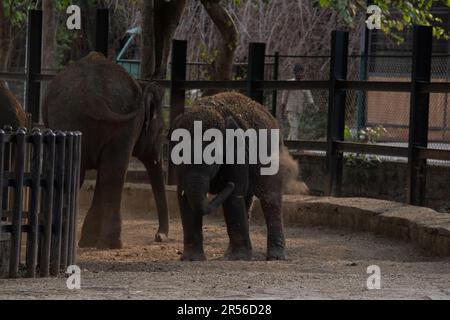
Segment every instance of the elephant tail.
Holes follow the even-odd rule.
[[[135,118],[141,110],[140,108],[135,109],[130,112],[124,113],[119,113],[114,111],[109,105],[106,101],[99,99],[93,99],[86,111],[89,117],[95,120],[100,121],[112,123],[117,123],[129,121]]]

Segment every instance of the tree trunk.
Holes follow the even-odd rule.
[[[164,0],[142,0],[142,21],[141,44],[141,79],[164,79],[166,76],[170,50],[171,46],[171,40],[174,35],[184,9],[186,4],[186,0],[180,0],[168,2]]]
[[[56,29],[56,13],[54,4],[54,0],[43,0],[42,5],[43,14],[42,41],[42,48],[46,48],[42,52],[42,72],[48,72],[53,71],[56,67],[56,36],[57,38]],[[40,97],[41,105],[42,107],[44,98],[48,83],[46,82],[41,82],[41,93]],[[39,115],[39,119],[41,119],[41,115]]]
[[[54,0],[43,0],[42,6],[43,8],[43,42],[42,42],[44,50],[43,51],[43,57],[42,66],[44,70],[49,69],[54,69],[56,66],[56,22]]]
[[[234,55],[239,42],[239,32],[233,19],[225,7],[220,4],[220,0],[201,0],[201,2],[211,19],[217,28],[221,36],[221,40],[216,51],[217,55],[214,59],[211,78],[214,80],[231,80],[233,75],[233,67]]]
[[[92,6],[88,0],[80,0],[80,6],[82,14],[82,30],[84,37],[85,44],[87,48],[86,48],[88,52],[83,52],[83,56],[95,49],[96,44],[95,44],[96,12],[97,1],[95,2],[95,6]]]
[[[141,12],[142,12],[141,35],[141,52],[140,75],[140,79],[151,79],[154,69],[155,62],[154,61],[154,27],[153,29],[154,21],[153,19],[154,15],[154,10],[153,1],[146,0],[142,0],[142,7]]]

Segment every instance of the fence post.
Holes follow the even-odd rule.
[[[173,40],[172,45],[171,77],[170,108],[170,126],[172,126],[174,119],[179,115],[184,113],[185,101],[185,90],[182,86],[182,82],[186,80],[186,71],[187,49],[187,41],[181,40]],[[171,143],[169,140],[168,171],[168,185],[176,185],[176,177],[174,173],[174,170],[170,155],[171,149]]]
[[[34,123],[40,123],[40,82],[34,81],[33,76],[41,73],[41,62],[42,22],[42,10],[29,10],[28,13],[27,38],[26,53],[26,76],[25,107],[26,111],[32,114],[32,119]]]
[[[63,202],[62,227],[61,250],[61,255],[60,266],[64,269],[68,266],[69,248],[70,245],[69,242],[71,227],[71,211],[73,207],[72,201],[73,201],[72,194],[73,196],[74,189],[72,186],[75,179],[75,173],[73,169],[73,162],[74,142],[75,132],[66,132],[65,147],[65,162],[64,183]]]
[[[27,238],[27,252],[26,257],[27,273],[27,277],[34,278],[36,275],[36,270],[38,254],[39,226],[38,218],[40,210],[41,185],[42,165],[42,143],[43,139],[42,134],[39,129],[34,129],[31,135],[31,140],[33,152],[31,163],[31,191],[29,201],[28,223],[30,227]]]
[[[109,9],[98,9],[96,19],[96,28],[95,47],[95,51],[102,53],[106,57],[108,57],[108,52],[109,30]]]
[[[11,252],[9,274],[10,278],[15,278],[18,276],[21,253],[21,244],[23,209],[24,176],[25,172],[25,147],[26,141],[25,139],[26,133],[24,129],[18,129],[16,132],[16,148],[14,172],[14,195],[12,215]]]
[[[273,79],[274,81],[278,80],[279,74],[279,52],[275,52],[274,59],[273,75]],[[277,99],[278,91],[276,90],[274,90],[272,94],[272,114],[276,119],[277,117]]]
[[[54,171],[55,165],[55,143],[56,135],[49,129],[44,135],[44,145],[43,168],[43,190],[44,194],[42,207],[42,211],[40,217],[40,223],[43,227],[42,233],[41,231],[39,242],[40,240],[40,257],[39,261],[40,277],[48,277],[50,272],[50,267],[52,227],[53,198],[54,192],[54,179],[55,175]]]
[[[337,150],[336,141],[340,141],[344,140],[345,122],[345,109],[346,91],[338,89],[337,85],[339,80],[346,80],[347,74],[348,38],[348,32],[334,30],[332,33],[330,69],[329,90],[328,120],[327,131],[327,141],[328,145],[327,152],[327,159],[329,178],[329,194],[332,196],[339,196],[341,192],[341,188],[343,167],[343,154]]]
[[[70,210],[70,222],[69,239],[69,243],[68,258],[67,265],[71,265],[76,263],[76,230],[78,206],[78,199],[80,184],[81,149],[82,136],[81,132],[74,132],[74,139],[73,143],[74,147],[72,167],[73,167],[73,181],[72,185],[73,191]]]
[[[263,90],[257,90],[255,85],[255,81],[264,81],[265,55],[265,43],[250,43],[249,46],[248,60],[247,79],[247,95],[253,100],[263,104]]]
[[[418,159],[417,147],[422,147],[426,148],[428,144],[428,133],[429,103],[430,93],[419,92],[422,84],[430,82],[431,75],[432,37],[432,28],[427,26],[414,26],[413,41],[413,50],[411,88],[409,135],[408,162],[408,202],[413,205],[425,205],[426,177],[426,159]]]
[[[50,265],[50,271],[53,276],[59,274],[61,261],[62,236],[63,226],[64,187],[65,157],[66,152],[65,148],[66,142],[66,134],[60,131],[57,131],[55,141],[55,156],[54,179],[53,204],[53,209],[51,215],[52,224],[51,233],[51,242]]]

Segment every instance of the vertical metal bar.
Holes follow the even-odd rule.
[[[29,10],[28,13],[27,39],[26,54],[26,81],[25,104],[27,112],[31,113],[33,122],[38,123],[40,122],[40,83],[33,80],[33,75],[40,74],[41,70],[41,58],[42,24],[42,11],[38,10]]]
[[[255,86],[255,81],[264,81],[265,55],[265,43],[250,43],[249,46],[248,60],[247,89],[247,94],[250,98],[259,103],[263,104],[263,90],[257,90]]]
[[[55,182],[54,186],[52,219],[51,254],[50,262],[51,266],[51,274],[55,275],[59,274],[61,258],[61,242],[62,238],[63,208],[64,183],[65,161],[65,134],[60,131],[56,131],[55,150]]]
[[[425,26],[414,26],[413,41],[412,78],[410,109],[409,137],[408,168],[408,203],[415,205],[425,205],[426,177],[426,159],[419,159],[417,155],[417,147],[427,147],[428,143],[428,135],[429,105],[430,93],[419,93],[420,85],[424,83],[429,83],[431,78],[432,35],[432,28]]]
[[[52,222],[53,201],[54,179],[55,153],[55,134],[50,130],[44,134],[44,166],[43,197],[43,206],[40,218],[40,225],[43,225],[42,235],[40,243],[40,275],[43,277],[48,277],[50,273],[50,252],[51,244]]]
[[[18,276],[20,260],[21,246],[22,223],[23,209],[23,199],[24,177],[25,155],[25,139],[26,133],[24,129],[20,127],[15,134],[15,142],[16,146],[15,151],[15,167],[14,196],[12,218],[12,228],[11,247],[10,268],[9,278],[14,278]]]
[[[279,74],[279,52],[275,52],[274,58],[273,73],[273,80],[278,80]],[[272,94],[272,114],[276,119],[277,115],[277,101],[278,91],[276,90],[274,90]]]
[[[73,170],[73,147],[74,133],[70,132],[66,132],[65,147],[64,189],[63,200],[63,213],[62,226],[61,249],[61,258],[60,265],[64,270],[67,266],[68,257],[69,247],[69,238],[71,218],[72,200],[73,200],[72,196],[74,191],[72,186],[72,182],[75,178],[74,177],[75,173]]]
[[[80,177],[81,155],[81,150],[82,136],[81,132],[75,132],[74,141],[73,163],[72,165],[74,173],[73,186],[73,198],[71,212],[71,227],[69,237],[69,259],[68,264],[71,265],[76,263],[76,239],[77,223],[78,201],[78,197],[80,186]]]
[[[347,74],[348,38],[348,32],[334,30],[332,33],[330,69],[329,90],[328,122],[327,131],[327,138],[328,146],[327,150],[329,179],[329,194],[333,196],[339,196],[341,191],[343,164],[343,154],[337,150],[335,142],[344,140],[345,122],[345,108],[346,92],[337,89],[337,82],[340,80],[346,80]]]
[[[363,28],[361,35],[361,48],[360,53],[359,76],[359,80],[367,80],[368,68],[368,55],[369,47],[370,31],[365,24],[360,27]],[[362,130],[366,125],[366,91],[361,90],[357,92],[357,129]]]
[[[109,9],[97,9],[96,27],[95,50],[101,53],[106,57],[108,57],[108,52],[109,30]]]
[[[187,48],[187,41],[177,40],[172,40],[172,54],[171,77],[170,109],[170,126],[172,126],[174,119],[179,115],[184,113],[185,99],[185,90],[180,87],[181,83],[186,80],[186,70]],[[168,184],[172,185],[176,184],[176,178],[174,174],[173,165],[170,159],[170,154],[169,154],[168,177]],[[171,144],[169,140],[169,152],[171,152]]]
[[[42,135],[39,129],[34,129],[31,135],[31,142],[33,150],[31,164],[31,185],[30,183],[31,190],[29,204],[28,222],[30,231],[29,231],[27,239],[27,253],[26,257],[27,273],[27,277],[36,277],[36,270],[38,254],[38,246],[39,224],[38,217],[40,205],[40,195],[42,167]]]

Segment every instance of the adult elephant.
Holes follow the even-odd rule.
[[[163,127],[161,108],[161,89],[153,83],[138,83],[120,66],[106,59],[103,55],[94,52],[67,67],[53,79],[48,86],[44,100],[43,115],[45,125],[50,128],[68,131],[80,130],[83,135],[81,173],[81,182],[83,182],[86,170],[97,169],[97,180],[93,201],[83,224],[79,247],[122,248],[120,211],[122,191],[130,158],[134,156],[143,162],[148,172],[157,208],[159,220],[159,229],[155,237],[155,241],[161,241],[168,236],[168,214],[162,166],[160,158],[161,134]]]

